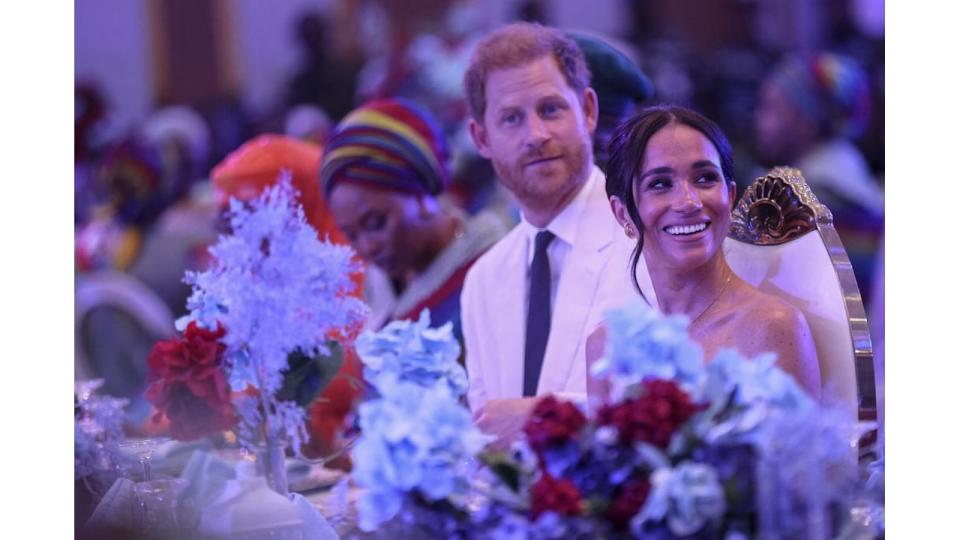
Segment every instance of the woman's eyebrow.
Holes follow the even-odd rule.
[[[670,167],[664,166],[662,167],[654,168],[642,174],[638,179],[638,181],[642,181],[645,177],[657,174],[668,174],[673,172],[673,169]]]
[[[693,163],[692,168],[696,169],[699,168],[718,168],[717,164],[709,160],[701,160]]]

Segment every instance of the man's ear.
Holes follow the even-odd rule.
[[[586,126],[591,136],[595,132],[598,122],[599,112],[598,97],[595,91],[591,87],[587,87],[584,91],[583,100],[583,107]]]
[[[488,134],[484,126],[473,118],[470,118],[469,123],[469,131],[472,139],[480,155],[487,159],[491,159],[491,155],[489,144]]]
[[[609,199],[610,206],[616,220],[624,230],[625,234],[631,238],[636,238],[640,235],[636,227],[633,223],[625,204],[618,196],[610,196]]]

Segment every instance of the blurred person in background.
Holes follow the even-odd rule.
[[[77,378],[105,378],[103,389],[107,394],[132,400],[127,417],[130,429],[141,430],[150,407],[141,397],[146,384],[146,357],[154,342],[173,336],[173,314],[183,311],[190,289],[181,281],[185,271],[202,269],[205,248],[217,237],[211,222],[216,213],[199,184],[209,153],[209,133],[203,118],[187,107],[171,107],[154,112],[132,135],[107,149],[101,161],[94,167],[92,191],[96,197],[89,219],[77,227],[76,246],[75,321]]]
[[[74,157],[75,187],[74,224],[81,224],[90,219],[90,211],[97,201],[93,183],[95,166],[104,149],[103,131],[107,114],[107,102],[98,87],[91,83],[76,83],[75,88],[75,120]]]
[[[287,136],[307,142],[323,146],[333,129],[334,125],[328,115],[318,106],[307,104],[300,104],[287,111],[284,118],[284,132]]]
[[[430,308],[432,325],[437,326],[452,321],[456,338],[463,340],[460,325],[460,293],[466,273],[476,259],[504,234],[504,228],[497,218],[485,212],[471,217],[459,209],[440,200],[439,196],[450,183],[449,158],[446,142],[437,122],[427,111],[404,98],[374,100],[351,112],[337,127],[327,146],[320,172],[320,181],[337,224],[361,257],[380,271],[369,273],[371,283],[379,279],[379,293],[371,294],[372,313],[367,326],[375,329],[392,320],[416,319],[424,308]]]
[[[295,35],[302,54],[300,67],[288,83],[285,100],[286,107],[291,108],[299,105],[308,104],[317,106],[333,119],[337,121],[355,106],[357,78],[361,65],[360,61],[338,53],[338,49],[333,42],[327,18],[322,14],[310,11],[302,14],[296,22]]]
[[[215,199],[219,208],[225,211],[231,198],[243,201],[255,199],[264,190],[276,184],[284,170],[290,174],[291,185],[298,191],[297,200],[303,207],[306,220],[316,231],[320,239],[339,244],[347,244],[347,239],[337,227],[321,192],[317,177],[323,151],[321,146],[285,136],[268,134],[259,136],[243,144],[214,168],[211,174]],[[308,359],[292,356],[290,370],[307,373],[307,384],[316,384],[329,378],[330,382],[308,408],[310,441],[303,449],[308,456],[323,457],[340,448],[345,422],[361,392],[362,367],[351,344],[354,336],[331,336],[343,345],[343,363],[335,374],[313,372]],[[363,289],[363,273],[354,274],[355,294],[360,295]],[[337,459],[330,466],[347,467],[349,460]]]
[[[471,215],[484,210],[491,211],[509,226],[516,222],[516,207],[509,195],[499,188],[489,162],[478,155],[467,130],[468,111],[465,103],[462,77],[472,51],[485,27],[484,3],[477,0],[432,0],[415,4],[394,0],[381,0],[367,4],[372,10],[369,25],[379,24],[376,43],[370,45],[369,58],[360,76],[358,92],[362,100],[398,97],[409,99],[425,109],[436,119],[448,144],[451,182],[442,196]]]
[[[161,152],[164,174],[171,178],[171,182],[176,190],[171,197],[177,199],[189,190],[195,182],[205,177],[210,167],[211,140],[210,129],[203,117],[191,107],[179,105],[162,108],[151,114],[143,123],[139,129],[139,134],[146,143],[156,147]]]
[[[92,188],[98,199],[87,222],[78,225],[75,240],[75,376],[77,380],[104,378],[102,389],[105,394],[131,400],[125,412],[127,427],[136,430],[145,425],[151,408],[142,395],[146,387],[147,355],[154,342],[172,336],[174,332],[172,311],[153,290],[128,271],[140,255],[144,238],[168,203],[163,178],[160,151],[132,136],[109,149],[92,176]]]
[[[789,165],[799,169],[818,198],[833,213],[835,225],[850,258],[864,302],[868,309],[876,253],[883,227],[884,211],[883,189],[873,176],[862,154],[854,143],[864,132],[869,123],[870,97],[867,76],[858,65],[848,58],[837,54],[822,52],[810,56],[786,58],[764,78],[754,119],[754,143],[758,159],[765,166]]]
[[[167,187],[165,196],[169,202],[143,237],[143,243],[138,255],[127,271],[141,280],[155,291],[174,313],[182,313],[191,288],[181,281],[185,270],[201,270],[206,262],[205,248],[216,239],[216,232],[211,224],[216,212],[207,176],[211,151],[210,129],[202,116],[188,106],[171,106],[160,109],[149,116],[139,129],[139,138],[159,154],[163,184]]]
[[[77,268],[80,272],[104,268],[127,271],[139,255],[145,235],[171,202],[170,194],[173,190],[166,185],[162,157],[159,149],[146,143],[139,137],[131,136],[109,148],[93,172],[92,187],[96,197],[89,219],[77,227],[76,246]]]
[[[606,171],[607,155],[607,147],[615,129],[624,121],[631,117],[639,105],[652,97],[654,91],[653,84],[636,63],[620,50],[602,38],[582,33],[570,33],[569,35],[582,50],[591,74],[591,86],[596,91],[599,104],[599,116],[596,130],[593,135],[594,162],[601,170]]]

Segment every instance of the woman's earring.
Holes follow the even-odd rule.
[[[635,238],[635,236],[632,230],[629,226],[625,225],[624,227],[624,231],[626,236],[631,239]]]

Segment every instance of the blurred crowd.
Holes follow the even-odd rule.
[[[427,301],[454,301],[415,295],[441,259],[455,265],[473,259],[518,220],[516,205],[498,183],[490,163],[479,156],[469,136],[462,78],[474,44],[487,29],[476,14],[482,3],[441,0],[414,2],[382,0],[362,4],[366,9],[303,13],[290,30],[301,47],[301,64],[288,80],[275,81],[282,97],[270,110],[254,116],[237,96],[225,96],[218,104],[162,103],[129,132],[108,135],[104,128],[111,115],[111,99],[92,81],[77,81],[75,92],[75,242],[77,377],[109,375],[106,392],[133,400],[131,422],[145,421],[150,406],[140,401],[146,378],[146,356],[153,342],[173,335],[173,320],[184,312],[189,289],[182,281],[184,271],[204,268],[207,248],[225,228],[220,216],[228,197],[251,198],[297,155],[296,183],[312,222],[333,239],[351,243],[377,269],[366,274],[365,293],[375,308],[375,324],[413,313]],[[812,2],[797,11],[804,2],[683,2],[623,2],[631,31],[623,36],[598,35],[578,29],[575,38],[587,55],[600,101],[601,118],[596,140],[598,165],[603,166],[605,134],[644,103],[674,103],[691,107],[716,120],[733,142],[738,192],[773,165],[800,167],[818,198],[830,208],[851,261],[868,311],[882,304],[882,287],[874,283],[884,224],[884,41],[882,24],[868,11],[875,2]],[[376,128],[378,140],[426,151],[401,156],[413,168],[428,163],[423,183],[384,183],[388,193],[401,194],[383,203],[400,212],[410,200],[421,219],[411,235],[372,240],[353,230],[339,231],[326,204],[336,202],[342,213],[363,201],[374,201],[382,191],[356,192],[337,187],[332,171],[321,186],[321,155],[335,151],[347,156],[364,130]],[[552,24],[552,3],[545,0],[518,3],[514,18]],[[412,260],[396,260],[362,242],[407,242],[395,250]],[[377,113],[422,127],[411,134],[377,118]],[[372,25],[382,41],[377,48],[361,41]],[[457,282],[443,282],[448,298],[460,290]],[[357,231],[369,225],[356,216]],[[344,134],[351,125],[362,131]]]

